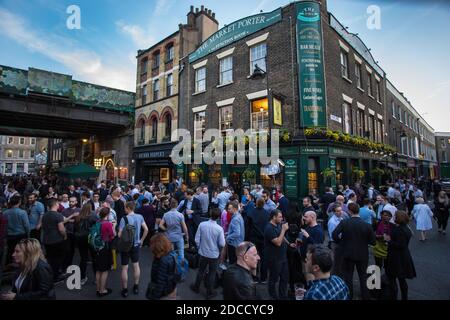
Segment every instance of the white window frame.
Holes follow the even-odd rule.
[[[206,91],[206,65],[195,70],[195,93],[198,93]],[[201,76],[202,76],[202,78],[198,78]]]
[[[341,76],[346,79],[349,79],[348,61],[348,53],[341,49],[340,52],[340,56],[341,72]]]
[[[23,159],[25,157],[25,153],[24,150],[20,149],[19,151],[18,149],[18,157],[19,159]]]
[[[219,129],[224,136],[225,136],[227,132],[233,130],[233,105],[228,105],[221,107],[218,109],[219,113]],[[224,110],[225,110],[228,109],[231,111],[229,112],[230,118],[228,119],[223,119],[224,114]],[[229,122],[229,124],[226,123]]]
[[[21,145],[25,145],[25,138],[23,137],[19,137],[19,144]]]
[[[9,149],[7,150],[6,151],[6,158],[11,159],[14,157],[14,154],[13,150]]]
[[[355,73],[357,88],[363,90],[362,85],[362,75],[361,71],[362,67],[360,63],[356,62],[355,65]]]
[[[206,112],[204,111],[200,111],[202,112],[198,112],[194,113],[194,141],[201,141],[205,130],[206,130],[206,125],[205,127],[206,119]],[[202,121],[201,125],[199,127],[199,121],[200,117],[204,119],[200,120]],[[198,132],[201,132],[201,137],[197,137]]]
[[[7,141],[8,146],[9,144],[13,144],[14,142],[14,137],[8,136]]]
[[[156,79],[153,81],[152,90],[153,101],[155,101],[159,99],[160,98],[159,94],[160,90],[160,80],[158,79]]]
[[[167,77],[166,82],[167,80],[166,89],[166,95],[169,96],[173,95],[173,73],[171,73],[167,75]],[[171,81],[168,80],[171,79]]]
[[[263,42],[256,44],[250,48],[249,53],[250,51],[250,75],[253,74],[255,68],[254,67],[257,63],[259,68],[265,72],[266,72],[267,47],[267,43],[266,42]],[[254,57],[255,54],[258,57]]]
[[[342,120],[343,126],[343,132],[345,133],[352,134],[352,111],[351,104],[346,101],[345,100],[342,104],[342,116],[343,122]]]
[[[233,58],[232,56],[228,56],[219,60],[219,85],[224,85],[228,84],[233,83]]]
[[[259,111],[257,112],[253,112],[253,107],[252,105],[255,100],[260,100],[267,99],[267,97],[263,98],[255,99],[251,101],[250,102],[250,113],[251,131],[256,133],[261,132],[267,132],[269,129],[269,117],[268,110]]]

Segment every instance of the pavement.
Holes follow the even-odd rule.
[[[428,234],[428,240],[424,242],[419,242],[419,233],[415,229],[415,223],[411,221],[410,226],[414,233],[410,243],[410,250],[416,268],[417,278],[408,281],[409,291],[409,300],[445,300],[450,299],[450,274],[448,270],[450,263],[450,226],[447,235],[438,234],[436,223],[433,219],[433,229]],[[129,268],[129,297],[123,298],[120,294],[121,288],[120,269],[110,272],[108,277],[107,286],[113,290],[112,294],[103,298],[97,298],[93,278],[92,266],[88,264],[88,282],[79,290],[68,290],[66,283],[56,284],[56,291],[57,299],[64,300],[125,300],[145,300],[145,291],[150,278],[152,256],[149,248],[144,246],[141,250],[141,257],[140,264],[141,268],[140,291],[138,295],[132,294],[132,267]],[[190,290],[189,286],[195,279],[197,269],[191,269],[185,282],[178,285],[177,300],[204,300],[205,290],[203,286],[199,295]],[[263,298],[269,300],[267,285],[258,284],[257,288]],[[355,299],[359,299],[359,285],[355,269],[354,289],[355,293]],[[218,296],[213,300],[223,300],[222,289],[218,288]],[[368,264],[375,264],[372,256]],[[3,286],[2,291],[9,289]],[[77,255],[74,262],[78,261]]]

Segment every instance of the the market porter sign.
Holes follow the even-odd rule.
[[[323,60],[321,21],[320,8],[319,4],[315,2],[300,2],[296,4],[297,10],[297,47],[298,73],[300,104],[300,127],[326,127],[326,107]]]
[[[247,36],[271,25],[281,21],[281,8],[269,13],[264,13],[255,15],[241,19],[231,24],[226,26],[215,33],[204,42],[201,45],[198,49],[189,56],[189,64],[213,52],[222,48]]]

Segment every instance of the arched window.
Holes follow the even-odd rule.
[[[171,137],[172,129],[172,117],[170,113],[168,112],[167,112],[164,118],[165,126],[165,137]]]
[[[151,131],[152,135],[151,138],[152,140],[156,140],[157,138],[157,131],[158,121],[156,116],[154,116],[151,121]]]
[[[142,119],[141,118],[139,125],[139,139],[140,141],[144,141],[145,139],[145,121]]]

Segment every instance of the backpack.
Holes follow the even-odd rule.
[[[78,239],[83,239],[89,236],[91,227],[90,228],[90,223],[89,219],[82,219],[80,220],[75,232],[74,231],[74,236]]]
[[[102,239],[101,234],[101,222],[97,222],[97,223],[93,225],[90,229],[88,236],[88,242],[91,247],[97,252],[101,250],[105,247],[105,243]]]
[[[187,278],[188,273],[189,269],[189,264],[187,260],[183,258],[183,260],[180,255],[179,255],[173,251],[170,253],[174,259],[175,263],[175,268],[173,278],[173,282],[175,283],[179,283],[184,282]]]
[[[121,236],[119,239],[118,244],[118,250],[125,253],[130,251],[133,248],[134,244],[136,229],[134,225],[129,224],[128,218],[125,215],[123,218],[125,222],[125,227],[122,231]]]

